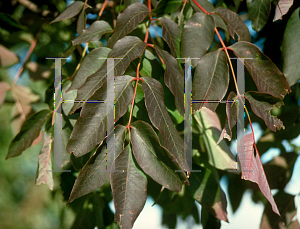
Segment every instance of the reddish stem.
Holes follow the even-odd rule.
[[[197,6],[199,8],[206,14],[209,15],[210,13],[205,10],[202,6],[200,6],[196,0],[193,0],[193,1]]]

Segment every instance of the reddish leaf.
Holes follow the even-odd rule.
[[[160,17],[158,20],[160,21],[162,28],[162,36],[163,38],[169,46],[171,51],[172,56],[176,57],[180,57],[180,48],[181,34],[182,32],[179,26],[173,21],[169,19],[164,17]]]
[[[201,100],[199,101],[212,100],[217,101],[222,100],[226,93],[228,88],[229,82],[229,69],[226,60],[226,56],[225,52],[220,49],[216,50],[216,51],[208,53],[204,57],[200,59],[195,70],[193,84],[193,100]],[[197,111],[203,107],[207,107],[213,111],[218,107],[218,103],[210,103],[201,102],[197,103],[193,103],[193,112]]]
[[[230,141],[232,137],[232,128],[236,125],[237,117],[237,107],[235,102],[227,102],[226,105],[226,112],[227,118],[225,122],[225,126],[223,130],[217,143],[218,144],[224,138],[228,139]],[[230,93],[228,96],[227,101],[232,101],[235,99],[236,95],[234,92],[230,92]]]
[[[189,19],[185,25],[182,33],[181,50],[181,56],[185,58],[191,57],[192,58],[201,58],[208,50],[213,40],[214,34],[214,19],[209,15],[202,13],[197,12]],[[192,61],[192,65],[194,68],[197,64],[198,60],[194,59]]]
[[[38,163],[38,169],[36,181],[36,185],[39,185],[43,183],[48,185],[51,190],[53,190],[53,181],[52,172],[46,170],[52,170],[51,153],[51,146],[52,142],[51,135],[49,134],[47,134],[44,141],[43,145],[38,158],[39,162]]]
[[[109,53],[108,58],[116,57],[119,58],[124,58],[122,59],[117,59],[114,61],[115,71],[115,76],[122,76],[129,65],[131,61],[141,56],[146,46],[146,43],[141,41],[138,37],[127,36],[117,42],[111,52]],[[105,62],[100,69],[93,74],[89,76],[84,84],[78,91],[76,100],[87,100],[93,95],[95,91],[101,87],[106,80],[107,74],[107,62]],[[73,112],[84,105],[80,103],[74,104]],[[109,71],[113,71],[110,68]]]
[[[17,55],[13,52],[8,49],[2,45],[0,45],[0,67],[7,68],[5,67],[9,67],[19,62],[19,59]]]
[[[114,205],[116,210],[115,215],[115,221],[117,221],[121,228],[127,229],[131,229],[136,219],[142,210],[145,204],[147,196],[147,178],[142,171],[139,170],[134,162],[131,149],[128,144],[125,148],[115,160],[115,169],[123,171],[124,172],[112,172],[110,176],[111,180],[111,185],[113,196]]]
[[[92,41],[97,41],[106,33],[112,32],[112,29],[110,25],[105,21],[96,21],[93,23],[86,29],[77,37],[72,41],[73,45],[78,45],[84,43],[86,43]]]
[[[254,156],[253,148],[254,142],[253,134],[251,133],[246,135],[238,142],[237,148],[237,152],[241,165],[242,175],[242,179],[249,180],[258,184],[259,188],[264,196],[265,196],[272,206],[273,211],[280,216],[277,206],[271,192],[265,173],[258,152],[256,152],[256,156]]]
[[[244,22],[242,20],[238,14],[230,10],[225,8],[220,7],[218,8],[217,8],[215,12],[219,14],[226,22],[227,23],[229,28],[229,32],[232,38],[235,39],[235,36],[233,35],[237,34],[238,36],[238,41],[246,41],[251,42],[250,32],[249,32],[248,28]]]
[[[173,123],[169,115],[164,103],[164,94],[162,85],[156,80],[152,78],[147,77],[143,77],[144,80],[142,86],[145,96],[145,103],[148,113],[150,119],[152,123],[160,132],[163,138],[163,146],[167,149],[173,154],[180,164],[182,170],[190,171],[184,156],[184,144],[183,140],[180,136]]]
[[[8,83],[4,82],[0,82],[0,108],[1,106],[4,101],[6,96],[6,92],[9,90],[10,86]]]
[[[111,166],[115,157],[119,155],[122,150],[123,150],[124,146],[123,146],[125,138],[125,127],[118,124],[115,128],[115,143],[114,148],[109,148],[106,150],[105,144],[98,148],[96,152],[88,161],[84,166],[78,176],[72,189],[68,203],[70,203],[74,200],[95,190],[99,188],[109,180],[109,175],[111,170]]]
[[[160,145],[159,140],[155,132],[149,124],[145,122],[139,121],[135,121],[131,126],[131,139],[133,152],[136,159],[138,163],[145,173],[149,175],[155,181],[171,191],[180,192],[182,188],[182,183],[178,174],[174,170],[180,170],[179,164],[175,157],[166,150]],[[169,164],[171,161],[175,162],[173,166]],[[176,169],[175,164],[178,165]]]
[[[242,58],[253,58],[244,60],[246,66],[251,74],[259,92],[266,93],[270,94],[276,97],[283,99],[287,93],[289,93],[291,90],[287,81],[285,77],[282,72],[278,69],[276,65],[253,44],[244,41],[240,41],[229,47],[234,51],[234,52],[237,57]]]
[[[79,14],[83,7],[84,3],[84,2],[79,1],[75,1],[75,2],[68,6],[56,19],[51,22],[52,23],[54,23],[63,20],[71,18]]]
[[[276,132],[276,128],[278,130],[282,128],[284,129],[283,123],[279,119],[274,116],[271,115],[271,109],[277,107],[279,108],[282,104],[283,106],[283,101],[268,94],[266,94],[255,92],[247,92],[246,94],[245,92],[245,97],[250,103],[252,109],[254,113],[258,116],[263,119],[268,128],[275,132]]]
[[[107,107],[105,103],[86,103],[82,109],[79,117],[75,124],[70,138],[67,145],[67,152],[74,152],[74,156],[81,156],[89,152],[98,144],[102,142],[106,135],[107,111]],[[115,122],[119,121],[119,118],[123,116],[127,110],[133,96],[133,89],[131,81],[132,81],[133,77],[125,75],[126,76],[120,76],[115,78]],[[103,86],[98,90],[95,93],[91,99],[94,100],[100,100],[104,101],[107,97],[107,85],[106,80]],[[108,111],[109,114],[112,111]]]
[[[165,65],[166,66],[164,78],[165,83],[172,93],[174,95],[175,99],[176,106],[179,112],[183,117],[184,115],[184,78],[180,68],[179,68],[177,60],[166,51],[163,50],[158,47],[156,47],[156,51],[161,60]]]
[[[273,22],[277,20],[282,19],[282,15],[283,16],[288,12],[290,8],[293,4],[294,0],[278,0],[278,2],[276,8],[274,17]]]
[[[116,27],[113,34],[112,35],[108,40],[107,47],[112,48],[117,41],[124,37],[132,31],[143,21],[146,16],[150,14],[150,12],[147,7],[143,4],[139,2],[140,3],[135,3],[126,8],[123,13],[120,14],[117,19]]]

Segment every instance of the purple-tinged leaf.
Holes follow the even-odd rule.
[[[246,41],[251,42],[251,38],[250,33],[247,26],[246,25],[242,20],[238,14],[228,9],[220,7],[221,8],[217,8],[215,12],[219,14],[226,22],[228,24],[229,32],[232,38],[235,39],[235,35],[236,33],[238,37],[238,41]]]
[[[291,90],[287,81],[284,75],[270,59],[265,55],[253,44],[243,41],[241,41],[234,44],[230,47],[238,58],[253,58],[244,60],[245,65],[249,71],[257,87],[258,91],[263,93],[267,93],[279,98],[283,99],[287,93],[289,93]]]
[[[52,189],[53,191],[53,185],[54,187],[52,172],[46,170],[52,170],[51,153],[51,148],[52,142],[51,135],[49,134],[47,134],[44,141],[42,148],[38,157],[38,168],[36,181],[36,185],[39,185],[43,183],[48,185],[51,191]]]
[[[152,123],[160,132],[163,138],[163,146],[172,154],[173,154],[180,164],[181,170],[190,171],[190,170],[185,159],[184,152],[184,141],[180,136],[173,123],[169,115],[164,102],[164,93],[162,85],[156,80],[152,78],[147,77],[143,77],[144,80],[142,86],[145,96],[145,103],[148,113],[150,119]]]
[[[115,143],[114,148],[109,148],[106,150],[105,144],[99,147],[96,152],[88,161],[84,166],[78,176],[72,189],[68,203],[70,203],[74,200],[95,190],[99,188],[109,180],[110,172],[112,168],[112,164],[115,156],[116,158],[124,148],[125,132],[125,127],[118,124],[115,128]],[[107,160],[107,166],[106,163],[106,158]]]
[[[204,207],[217,218],[224,221],[228,222],[227,212],[226,207],[227,209],[227,202],[226,197],[224,193],[219,184],[219,182],[209,168],[192,166],[198,169],[196,170],[201,170],[201,172],[197,172],[191,173],[190,178],[190,186],[186,187],[188,191],[192,194],[193,198]]]
[[[249,180],[258,184],[259,188],[264,196],[265,196],[272,206],[273,211],[280,216],[276,203],[272,195],[266,176],[259,156],[259,152],[256,152],[256,156],[254,155],[253,148],[254,142],[253,133],[252,133],[245,135],[238,143],[237,148],[237,152],[241,165],[242,175],[242,179]]]
[[[49,110],[44,109],[34,114],[27,118],[27,119],[24,123],[21,128],[21,131],[15,137],[10,144],[8,152],[6,159],[20,155],[25,150],[30,147],[33,142],[39,135],[43,125],[48,116],[52,112]]]
[[[1,45],[0,46],[0,67],[7,68],[5,67],[9,67],[19,62],[19,59],[17,55],[13,52],[5,47]]]
[[[7,82],[0,82],[0,108],[1,106],[4,101],[6,96],[6,92],[9,90],[10,86]]]
[[[79,14],[83,7],[84,3],[85,2],[80,1],[76,1],[69,6],[54,20],[50,23],[54,23],[63,20],[71,18]]]
[[[183,117],[184,115],[184,78],[180,68],[179,68],[177,60],[166,51],[161,49],[158,47],[156,47],[156,51],[161,60],[166,67],[165,71],[164,78],[165,83],[172,93],[174,95],[175,99],[176,106],[179,112]]]
[[[199,111],[194,113],[194,117],[196,121],[196,126],[203,137],[209,160],[209,163],[216,168],[221,170],[236,169],[236,162],[235,158],[233,154],[228,146],[225,141],[221,141],[218,145],[217,142],[221,133],[221,125],[217,114],[214,112],[206,108],[204,108]]]
[[[126,229],[131,229],[136,219],[142,210],[145,204],[147,196],[147,178],[143,172],[138,169],[135,163],[133,158],[131,149],[128,144],[125,148],[115,160],[115,169],[123,171],[124,172],[114,172],[110,174],[111,181],[111,185],[113,196],[114,205],[116,210],[115,215],[115,221],[117,221],[121,228]]]
[[[249,102],[254,113],[258,116],[263,119],[267,127],[271,130],[275,132],[277,131],[275,130],[280,130],[282,127],[284,130],[284,126],[281,120],[280,120],[274,116],[271,115],[271,109],[275,108],[275,107],[279,108],[282,104],[283,106],[283,102],[281,99],[271,96],[272,95],[256,92],[247,92],[246,94],[245,92],[245,97]]]
[[[93,23],[78,36],[72,42],[73,45],[78,45],[84,43],[86,43],[92,41],[97,41],[106,33],[112,32],[112,29],[110,25],[105,21],[96,21]]]
[[[178,174],[174,170],[180,170],[179,164],[175,157],[171,154],[164,148],[160,145],[158,137],[155,132],[149,124],[145,122],[141,121],[137,121],[131,124],[131,135],[132,149],[135,157],[139,165],[143,170],[147,174],[154,180],[161,185],[166,188],[172,191],[176,192],[180,192],[182,188],[182,183]],[[172,166],[171,161],[174,161],[173,165]]]
[[[117,19],[116,27],[113,34],[112,35],[108,40],[107,47],[112,48],[117,41],[124,37],[131,32],[143,21],[146,16],[150,14],[150,12],[146,6],[144,4],[140,3],[134,3],[124,10],[124,12],[119,15]]]
[[[160,17],[158,20],[160,21],[162,28],[162,36],[163,38],[169,46],[171,51],[172,56],[176,58],[176,57],[180,57],[180,48],[181,34],[182,32],[180,28],[174,21],[164,17]]]
[[[294,0],[278,0],[278,2],[276,8],[274,17],[273,22],[277,20],[282,19],[282,15],[283,16],[288,12],[290,8],[293,4]]]
[[[294,12],[288,21],[286,28],[284,33],[282,46],[283,64],[283,72],[285,75],[290,86],[294,85],[296,83],[300,80],[300,38],[299,40],[300,34],[300,18],[299,13],[300,15],[300,8],[299,8],[294,11]]]
[[[106,135],[107,113],[111,112],[110,110],[107,112],[107,107],[105,103],[86,103],[83,107],[81,111],[80,116],[76,122],[73,129],[72,133],[67,145],[67,152],[74,152],[75,157],[81,156],[89,152],[98,144],[102,142]],[[121,117],[125,114],[132,99],[133,95],[133,89],[131,81],[132,81],[133,77],[127,75],[115,77],[115,123]],[[104,101],[107,97],[107,85],[106,80],[103,86],[90,98],[93,100],[100,100]]]
[[[274,0],[253,0],[251,1],[247,1],[247,3],[249,18],[252,22],[252,28],[256,31],[258,31],[262,29],[265,25],[269,17],[269,16],[271,9],[271,2]]]
[[[214,34],[214,26],[215,28],[214,20],[211,16],[206,14],[197,12],[189,19],[185,25],[182,33],[181,46],[181,56],[184,58],[192,57],[190,58],[201,58],[208,50],[213,40]],[[198,61],[197,59],[192,59],[192,66],[195,67]]]
[[[111,49],[105,47],[101,47],[93,50],[84,58],[78,71],[74,77],[74,79],[71,86],[67,91],[78,89],[84,84],[88,76],[92,75],[94,73],[101,67],[102,67],[106,60],[104,59],[99,59],[102,58],[107,58],[111,50]]]
[[[226,112],[227,118],[225,122],[225,126],[223,130],[217,143],[218,144],[224,138],[229,139],[227,140],[231,141],[232,135],[232,129],[237,123],[237,107],[236,102],[227,102],[226,104]],[[230,92],[230,93],[228,96],[228,97],[227,101],[232,101],[235,99],[236,95],[234,92]]]
[[[114,60],[115,72],[115,76],[122,76],[129,65],[131,61],[141,56],[146,46],[146,43],[142,41],[137,37],[127,36],[118,41],[114,46],[113,50],[108,54],[108,58],[113,58],[115,57],[124,59],[118,59]],[[86,81],[82,87],[78,89],[77,97],[76,100],[87,100],[94,94],[96,90],[100,88],[106,80],[107,74],[107,62],[105,62],[100,69],[93,74],[88,77]],[[78,103],[74,105],[73,112],[84,105]],[[112,72],[112,69],[108,70]]]
[[[208,12],[210,13],[213,12],[215,8],[214,7],[208,0],[196,0],[197,3],[201,6]],[[191,4],[192,6],[196,12],[203,12],[194,2],[193,0],[191,2]]]
[[[193,87],[192,91],[193,95],[193,100],[197,100],[201,102],[197,103],[193,103],[193,112],[200,110],[203,106],[215,111],[219,103],[207,103],[202,101],[211,100],[218,101],[223,99],[227,91],[229,83],[229,69],[226,60],[226,56],[225,52],[218,48],[218,50],[206,54],[198,61],[197,66],[195,70],[193,82]]]

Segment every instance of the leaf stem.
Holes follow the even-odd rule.
[[[97,19],[98,21],[102,15],[107,4],[107,0],[105,0],[102,6],[100,11],[99,12]]]

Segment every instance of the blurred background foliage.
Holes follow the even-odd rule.
[[[38,186],[34,185],[38,162],[38,155],[42,145],[42,133],[31,148],[26,150],[21,156],[5,161],[5,157],[8,151],[9,144],[19,130],[26,117],[42,109],[48,108],[52,109],[51,96],[53,92],[54,70],[54,61],[45,57],[67,57],[71,55],[62,68],[63,79],[72,76],[81,58],[83,46],[72,47],[71,42],[77,35],[77,17],[50,24],[53,19],[69,5],[72,1],[58,0],[46,0],[42,1],[34,0],[8,0],[0,2],[0,145],[0,228],[28,229],[39,228],[92,228],[96,225],[100,228],[104,226],[108,228],[118,228],[113,221],[113,214],[108,205],[112,199],[109,183],[95,192],[81,198],[66,206],[67,201],[79,169],[83,166],[89,156],[72,160],[74,165],[70,165],[71,173],[54,174],[54,189],[52,193],[46,185]],[[284,210],[283,216],[286,222],[290,222],[296,213],[294,197],[299,191],[299,186],[295,185],[287,190],[287,185],[294,176],[294,182],[300,182],[299,175],[300,171],[299,167],[300,141],[300,86],[299,82],[292,86],[292,91],[284,100],[285,106],[272,110],[273,114],[278,116],[283,122],[286,128],[275,133],[267,129],[263,121],[252,113],[252,120],[257,128],[257,144],[271,189],[277,190],[275,198],[280,210],[289,202],[289,207]],[[297,0],[282,20],[274,22],[271,16],[263,29],[258,32],[252,30],[245,1],[216,0],[211,2],[216,6],[224,6],[237,12],[248,26],[251,34],[251,39],[282,71],[282,41],[287,22],[293,12],[300,5]],[[252,190],[252,198],[254,202],[262,201],[267,206],[262,219],[262,225],[267,225],[277,219],[259,190],[256,184],[247,181],[241,180],[239,175],[218,171],[219,177],[228,183],[228,198],[234,213],[238,208],[244,193],[247,189]],[[188,202],[184,196],[175,198],[166,190],[157,203],[164,208],[163,223],[174,229],[176,223],[176,213],[185,217],[192,214],[196,223],[200,222],[193,204]],[[121,2],[110,2],[101,18],[112,25]],[[102,0],[89,0],[88,4],[92,7],[86,10],[88,24],[95,20],[103,2]],[[214,228],[220,225],[220,221],[211,216],[202,208],[201,221],[205,228]],[[170,17],[175,17],[180,10],[180,3],[171,5],[177,9],[163,6],[169,1],[161,0],[162,7],[157,10],[158,14],[169,14],[175,11]],[[161,38],[161,28],[157,26],[151,26],[150,33],[155,42],[168,50],[168,47]],[[166,104],[178,130],[182,130],[182,118],[176,113],[172,113],[175,104]],[[150,178],[148,194],[155,200],[158,195],[159,187]],[[250,78],[250,74],[246,74],[246,91],[256,90],[256,86]],[[225,122],[225,105],[220,104],[217,110],[223,127]],[[145,29],[141,26],[131,34],[142,37]],[[221,47],[217,36],[211,46],[211,50]],[[99,46],[106,45],[105,35],[101,42],[90,44],[88,51],[92,49],[92,44]],[[5,90],[14,83],[17,75],[18,79],[13,91]],[[163,69],[159,66],[152,71],[155,78],[154,70],[161,74]],[[274,15],[276,5],[272,3],[271,14]],[[139,117],[143,112],[134,111],[134,116]],[[230,85],[229,91],[234,91],[234,85]],[[136,64],[134,60],[130,67],[135,68]],[[153,61],[149,53],[149,62]],[[228,44],[234,41],[227,39]],[[191,9],[187,6],[186,13]],[[225,39],[226,34],[221,34]]]

